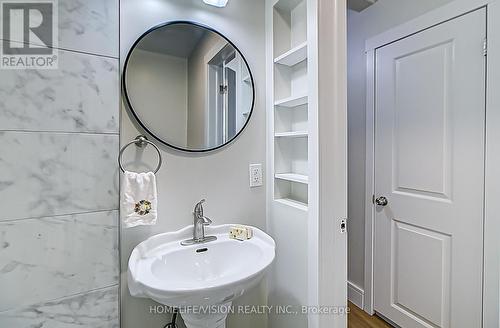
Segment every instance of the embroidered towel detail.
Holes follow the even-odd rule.
[[[121,187],[121,216],[125,228],[129,228],[141,225],[153,225],[157,223],[157,191],[155,174],[151,172],[145,173],[136,173],[126,171],[123,175]]]

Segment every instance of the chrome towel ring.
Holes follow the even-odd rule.
[[[159,162],[157,167],[154,172],[156,174],[159,170],[161,168],[162,162],[162,158],[160,150],[154,143],[148,140],[146,136],[142,135],[139,135],[132,141],[123,146],[119,153],[118,160],[119,166],[122,172],[125,172],[125,170],[122,163],[122,156],[124,152],[127,147],[133,144],[140,148],[146,147],[148,144],[153,146],[157,152],[158,154]]]

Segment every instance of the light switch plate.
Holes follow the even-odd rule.
[[[258,187],[263,185],[263,179],[262,164],[250,164],[249,167],[249,177],[250,187]]]

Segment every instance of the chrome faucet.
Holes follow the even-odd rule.
[[[209,218],[204,216],[203,204],[207,201],[203,198],[201,201],[196,204],[193,213],[194,220],[193,227],[194,225],[193,234],[193,240],[197,241],[201,241],[205,239],[205,226],[211,224],[212,222]]]
[[[203,199],[196,204],[193,213],[194,222],[193,223],[193,238],[181,242],[181,245],[185,245],[184,246],[213,241],[218,238],[214,236],[205,236],[205,226],[209,225],[213,222],[209,218],[204,216],[203,204],[207,201]]]

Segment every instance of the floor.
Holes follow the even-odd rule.
[[[393,328],[391,326],[377,316],[371,316],[350,302],[349,303],[350,313],[348,317],[348,328]]]

